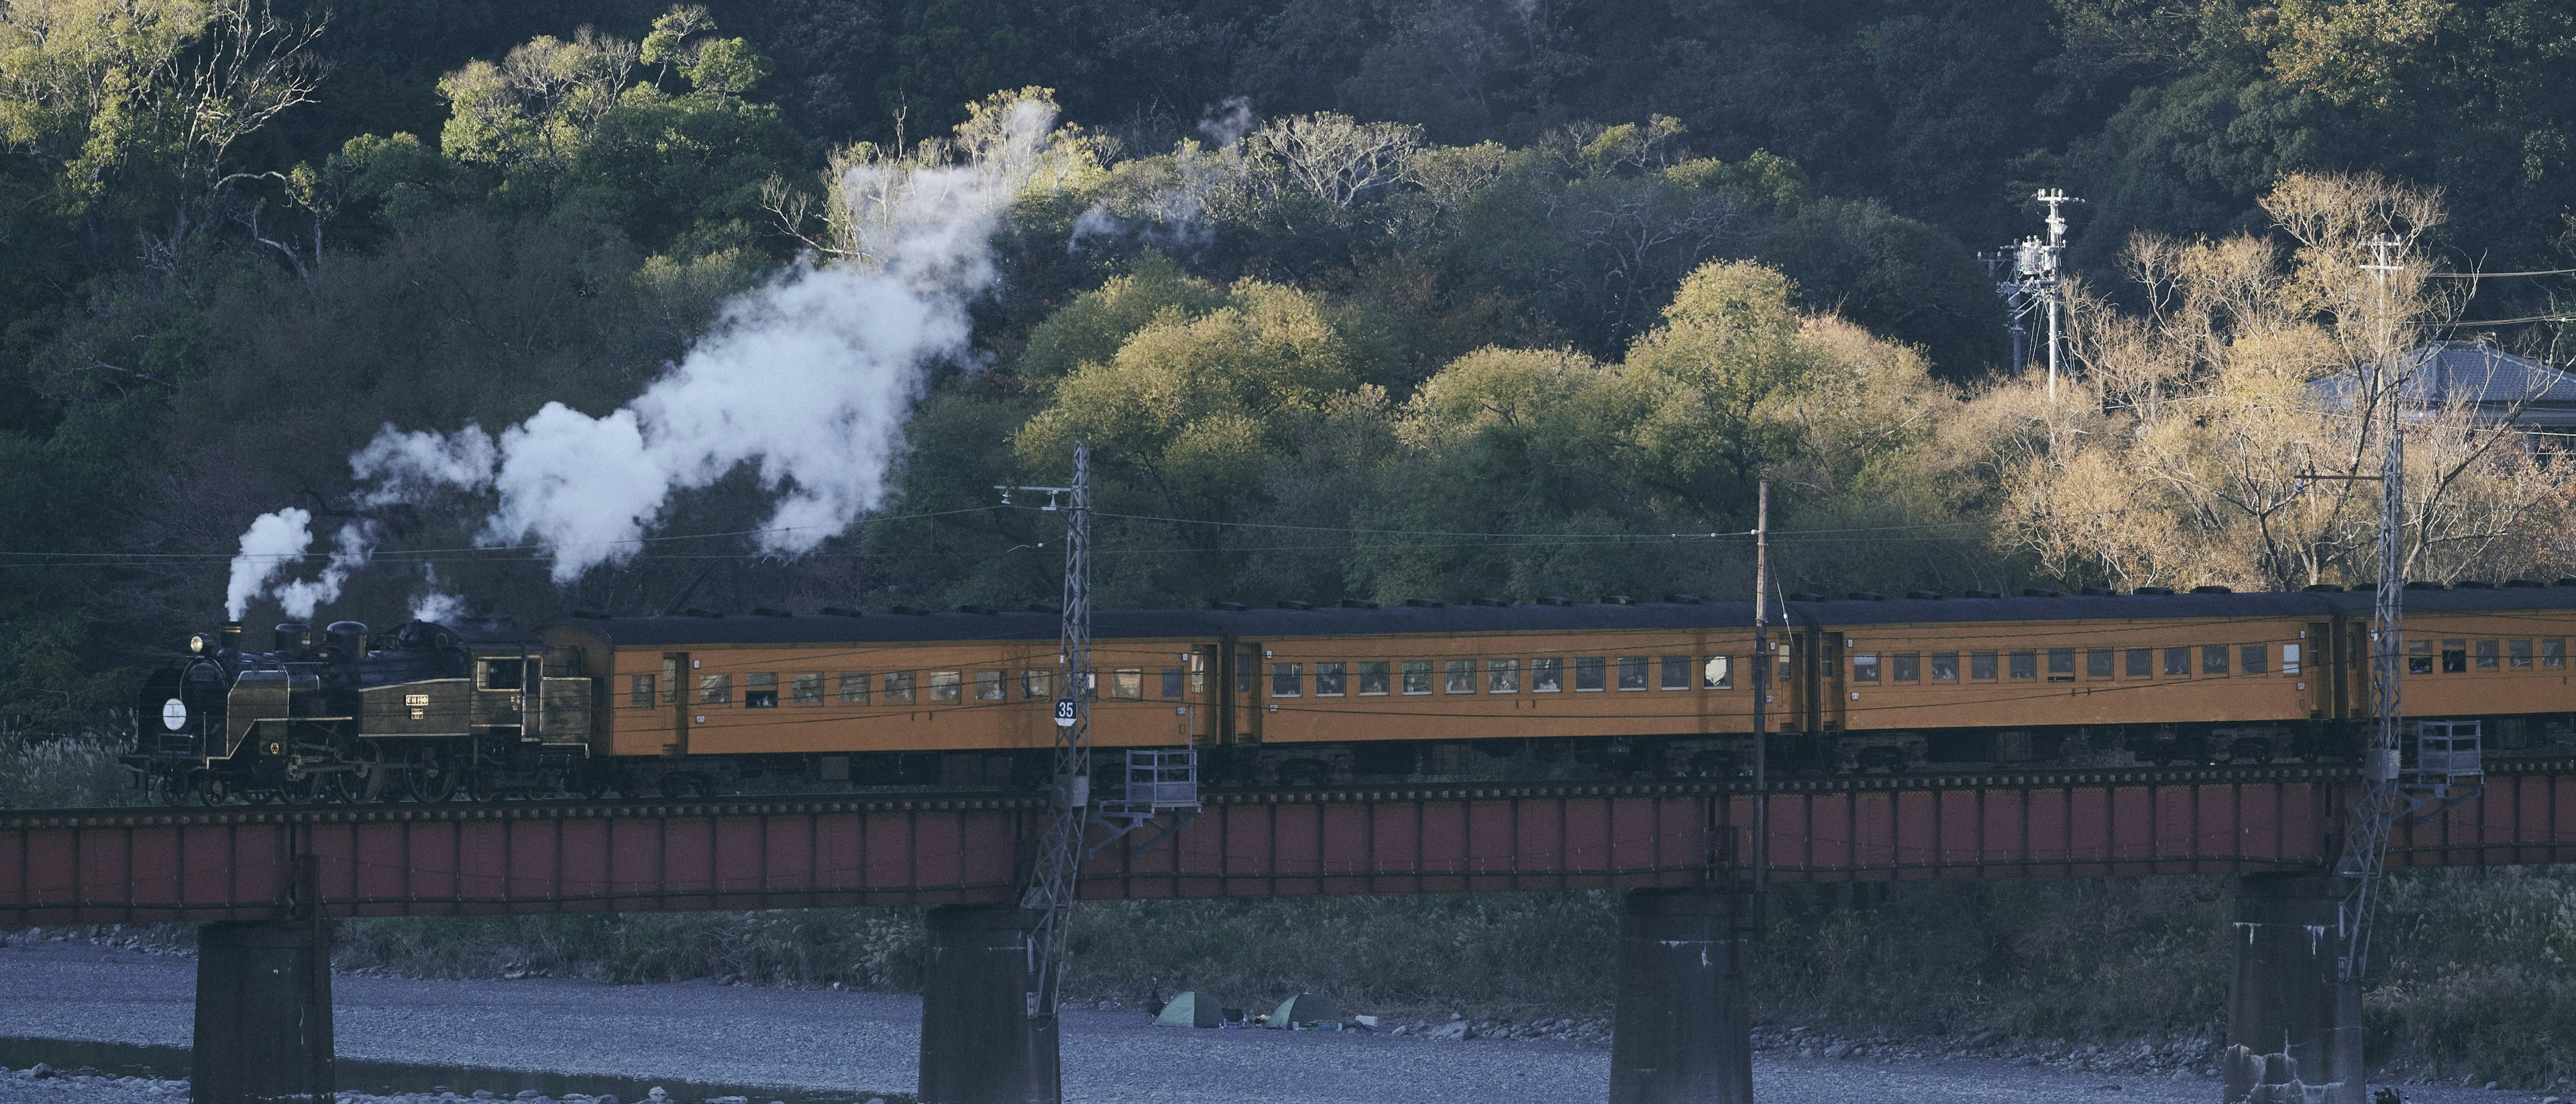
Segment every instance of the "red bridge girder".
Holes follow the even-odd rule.
[[[1009,902],[1045,811],[1035,798],[953,795],[930,797],[31,812],[0,814],[0,925],[272,918],[311,904],[329,916],[506,914]],[[1484,892],[1692,885],[1746,878],[1754,795],[1741,783],[1420,786],[1214,795],[1196,822],[1140,850],[1134,837],[1105,845],[1085,868],[1083,896],[1096,899]],[[2316,868],[2328,861],[2356,784],[2351,768],[2287,767],[2240,770],[2116,770],[1790,782],[1773,786],[1769,877],[1775,881],[1986,879],[2252,872]],[[2391,866],[2576,862],[2576,760],[2527,763],[2490,775],[2485,795],[2397,833]]]

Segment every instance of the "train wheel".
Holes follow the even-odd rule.
[[[412,801],[430,804],[444,803],[453,799],[462,783],[462,772],[452,767],[434,752],[426,752],[418,766],[402,772],[405,794]]]
[[[387,800],[387,790],[396,772],[386,769],[383,749],[380,744],[368,743],[361,750],[354,771],[341,775],[342,800],[354,803],[375,803]]]

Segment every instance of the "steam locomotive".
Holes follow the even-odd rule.
[[[135,744],[123,760],[141,783],[169,802],[275,801],[448,800],[460,794],[557,793],[582,778],[591,726],[592,680],[550,672],[541,641],[504,624],[452,628],[427,621],[408,622],[378,640],[362,622],[339,621],[326,626],[319,642],[304,622],[280,623],[267,652],[246,650],[238,623],[188,637],[183,658],[150,673],[141,692]]]

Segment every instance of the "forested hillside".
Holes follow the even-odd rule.
[[[2308,401],[2308,386],[2378,349],[2356,243],[2389,232],[2406,242],[2395,332],[2556,350],[2554,316],[2569,277],[2438,280],[2433,273],[2576,267],[2576,14],[2554,0],[1614,0],[783,0],[773,3],[0,0],[0,737],[28,741],[113,727],[132,663],[222,614],[230,564],[255,516],[290,507],[373,535],[324,615],[391,623],[431,599],[483,613],[1031,602],[1056,593],[1058,516],[996,507],[993,484],[1060,481],[1072,438],[1099,448],[1104,603],[1743,591],[1754,481],[1774,479],[1791,588],[2342,582],[2367,549],[2369,504],[2295,478],[2321,464],[2363,465],[2347,420]],[[1038,170],[1015,178],[964,337],[885,393],[903,445],[863,523],[786,548],[746,537],[812,477],[729,464],[650,507],[640,539],[569,576],[546,544],[500,539],[473,493],[385,495],[351,469],[379,432],[513,431],[548,406],[607,418],[767,294],[873,264],[866,182],[976,167],[1017,119],[1048,119]],[[2568,560],[2569,467],[2449,414],[2427,423],[2412,571],[2430,577],[2557,573]],[[2043,185],[2074,193],[2075,378],[2059,398],[2002,373],[2004,311],[1976,254],[2037,230],[2029,194]],[[775,404],[809,399],[781,373]]]

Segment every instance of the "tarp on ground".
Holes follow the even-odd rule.
[[[1157,1025],[1163,1025],[1208,1028],[1218,1028],[1222,1022],[1221,1002],[1214,995],[1198,991],[1185,991],[1172,998],[1157,1016]]]
[[[1281,1029],[1326,1022],[1339,1023],[1344,1015],[1336,1003],[1327,997],[1312,993],[1299,993],[1281,1002],[1271,1016],[1266,1026]]]

